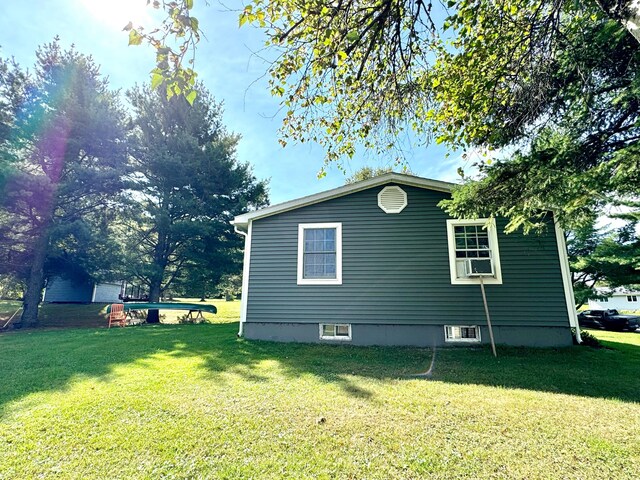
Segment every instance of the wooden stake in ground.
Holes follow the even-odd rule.
[[[492,350],[494,357],[497,357],[497,355],[492,327],[488,305],[485,292],[484,284],[482,276],[479,276],[481,289],[483,300],[487,321],[491,344]]]

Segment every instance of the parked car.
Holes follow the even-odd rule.
[[[580,326],[596,328],[601,328],[609,330],[618,330],[616,331],[628,330],[635,331],[640,325],[640,316],[628,315],[620,314],[616,309],[609,309],[607,310],[586,310],[578,314],[578,320]]]

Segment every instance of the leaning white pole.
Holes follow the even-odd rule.
[[[23,307],[19,307],[9,319],[0,329],[3,329],[7,327],[20,310],[22,310]]]
[[[490,338],[492,350],[494,357],[497,357],[497,355],[494,338],[492,327],[488,305],[485,292],[484,284],[482,276],[479,276],[481,289],[483,300],[485,312],[486,314],[487,322]]]

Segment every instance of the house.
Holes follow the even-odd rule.
[[[589,309],[605,309],[628,310],[640,310],[640,292],[629,289],[620,288],[611,292],[607,291],[598,291],[603,294],[597,298],[593,298],[588,300]]]
[[[572,344],[571,327],[578,328],[563,231],[550,220],[548,229],[540,235],[504,234],[505,219],[456,220],[450,217],[437,203],[450,197],[453,184],[402,174],[390,173],[378,177],[237,216],[233,221],[236,231],[245,236],[245,249],[240,334],[250,339],[298,342],[340,342],[358,345],[405,345],[428,346],[486,343],[489,338],[480,281],[484,283],[496,344],[537,346],[559,346]]]
[[[124,282],[111,282],[95,283],[85,278],[75,277],[53,276],[48,279],[43,295],[43,302],[50,303],[116,303],[121,301],[120,298],[124,286]]]

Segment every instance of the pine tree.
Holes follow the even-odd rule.
[[[22,319],[15,326],[36,326],[38,311],[47,262],[58,254],[77,259],[89,255],[90,245],[97,239],[95,225],[100,224],[100,217],[114,209],[113,196],[122,189],[122,177],[126,169],[124,115],[115,92],[110,91],[92,58],[79,53],[73,48],[63,51],[57,39],[38,49],[34,76],[24,76],[28,84],[20,104],[15,106],[13,118],[8,123],[11,127],[10,137],[2,145],[6,181],[3,188],[0,224],[1,242],[8,257],[4,259],[6,268],[26,280]]]
[[[236,214],[267,204],[266,184],[255,179],[248,165],[236,161],[235,150],[239,137],[227,132],[221,122],[222,109],[200,85],[198,96],[192,105],[182,95],[167,99],[166,92],[153,91],[149,88],[135,88],[128,94],[135,113],[135,141],[132,150],[136,185],[130,194],[129,227],[127,231],[130,273],[149,287],[149,301],[158,302],[164,291],[178,283],[208,282],[215,285],[223,274],[239,270],[241,241],[229,223]],[[159,321],[158,311],[150,310],[147,320],[152,323]]]

